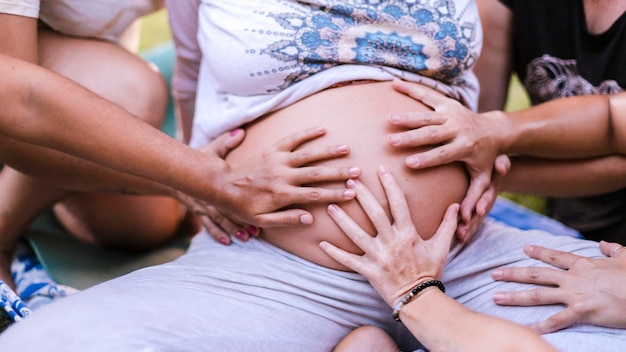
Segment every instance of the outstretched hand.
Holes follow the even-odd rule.
[[[500,133],[503,121],[488,113],[480,114],[473,112],[455,100],[449,98],[434,90],[418,84],[410,83],[395,79],[392,85],[395,89],[423,103],[434,110],[427,112],[396,114],[390,116],[389,123],[409,130],[388,135],[388,142],[392,147],[405,148],[432,146],[432,149],[408,156],[405,163],[410,168],[421,169],[450,163],[456,161],[463,161],[472,179],[465,198],[461,204],[461,213],[463,221],[468,222],[475,210],[479,216],[486,216],[487,207],[484,201],[477,207],[478,203],[490,186],[495,164],[501,148]]]
[[[558,251],[538,246],[527,246],[524,251],[529,257],[537,259],[554,266],[554,268],[533,267],[521,268],[504,268],[493,271],[492,276],[497,280],[536,284],[546,286],[541,288],[515,292],[500,292],[495,294],[494,299],[496,303],[501,305],[530,306],[552,304],[563,304],[566,308],[545,320],[534,324],[530,327],[539,333],[543,334],[563,329],[576,323],[585,323],[616,328],[626,328],[626,248],[616,243],[609,243],[602,241],[599,248],[608,258],[592,258],[582,257],[571,253]]]
[[[381,166],[378,174],[388,200],[392,219],[390,221],[385,211],[372,194],[362,183],[356,180],[348,180],[347,185],[356,192],[356,196],[361,206],[373,224],[377,232],[374,237],[365,231],[336,204],[328,205],[328,213],[352,241],[365,252],[362,256],[349,253],[327,242],[321,242],[320,247],[331,257],[345,266],[365,276],[387,304],[393,307],[405,294],[419,283],[427,280],[440,278],[457,224],[458,203],[449,207],[439,228],[434,236],[428,240],[422,240],[413,224],[405,197],[391,174]]]

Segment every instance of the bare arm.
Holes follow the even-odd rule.
[[[260,226],[280,226],[291,224],[309,223],[310,219],[302,218],[309,213],[298,209],[278,211],[288,205],[315,202],[341,201],[351,199],[350,192],[311,187],[301,187],[301,185],[322,181],[336,181],[359,176],[360,170],[353,172],[354,168],[300,167],[312,162],[346,155],[350,149],[330,146],[319,150],[295,150],[301,143],[324,136],[324,128],[313,129],[290,136],[270,149],[251,157],[251,162],[232,169],[222,158],[190,148],[135,118],[127,112],[68,80],[44,69],[7,56],[0,56],[4,64],[0,66],[3,83],[0,87],[0,101],[4,110],[0,125],[0,134],[10,138],[59,150],[113,169],[144,177],[213,204],[237,221]],[[19,158],[4,146],[4,158]],[[256,199],[252,204],[240,199]]]
[[[211,176],[211,168],[216,171],[219,161],[185,146],[136,118],[124,110],[66,79],[47,70],[14,58],[0,54],[0,74],[3,78],[3,83],[0,87],[0,103],[3,107],[3,115],[0,121],[0,133],[5,137],[55,149],[119,170],[144,176],[186,191],[192,191],[193,185],[186,182]],[[191,164],[206,161],[204,168]],[[207,191],[193,190],[196,195]]]
[[[483,29],[483,48],[479,59],[474,69],[481,86],[479,101],[479,111],[499,110],[503,109],[507,98],[508,87],[512,70],[512,13],[507,7],[497,0],[476,0]]]
[[[585,196],[609,192],[626,187],[626,156],[609,156],[592,159],[566,161],[529,158],[523,158],[513,159],[510,171],[504,179],[500,190],[518,193],[532,194],[555,197],[570,197]]]
[[[501,152],[549,158],[582,158],[602,155],[626,153],[626,92],[613,95],[601,95],[566,98],[551,101],[519,111],[506,113],[502,116],[496,117],[494,121],[501,121],[506,128],[500,130],[504,132],[499,136]]]
[[[436,146],[432,149],[407,157],[407,166],[418,169],[444,164],[459,160],[465,163],[472,177],[472,182],[462,206],[463,217],[467,220],[491,179],[496,155],[507,154],[535,157],[516,164],[514,174],[506,184],[506,189],[518,192],[548,195],[575,195],[599,193],[617,189],[622,185],[623,174],[619,162],[615,164],[600,159],[590,160],[595,157],[612,156],[617,160],[626,155],[626,94],[586,96],[558,99],[515,112],[494,111],[483,113],[475,113],[464,107],[456,101],[445,97],[431,89],[396,80],[394,87],[433,108],[434,112],[395,115],[389,122],[409,130],[390,136],[390,144],[395,147]]]

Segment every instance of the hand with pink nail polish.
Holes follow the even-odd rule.
[[[243,231],[245,236],[236,236],[240,239],[247,240],[250,236],[259,237],[262,228],[311,224],[314,220],[310,212],[297,208],[286,208],[298,204],[327,203],[340,203],[354,198],[354,192],[347,189],[334,189],[310,186],[328,182],[342,182],[360,176],[361,170],[357,167],[332,167],[311,165],[317,162],[347,156],[350,148],[346,145],[319,147],[302,147],[305,143],[323,136],[326,132],[324,128],[311,128],[293,134],[281,140],[269,149],[250,156],[237,165],[224,164],[224,170],[215,181],[218,191],[212,204],[182,195],[184,204],[201,216],[202,223],[216,240],[226,244],[230,243],[230,236]],[[236,134],[225,133],[208,145],[202,150],[223,159],[243,140],[244,133]],[[249,228],[255,229],[256,234],[246,231]]]

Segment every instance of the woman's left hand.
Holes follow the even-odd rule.
[[[331,217],[353,242],[366,253],[362,255],[351,254],[327,242],[321,242],[320,247],[331,257],[345,266],[365,276],[388,305],[392,306],[417,284],[426,280],[440,278],[457,224],[458,204],[453,204],[447,209],[442,222],[435,235],[430,240],[422,240],[412,221],[406,200],[394,177],[384,168],[380,166],[378,174],[390,206],[392,220],[390,221],[385,211],[369,190],[358,180],[347,180],[348,187],[355,190],[358,201],[377,231],[377,235],[373,237],[365,231],[337,205],[332,204],[327,207]]]
[[[515,292],[498,292],[493,299],[499,305],[531,306],[551,304],[562,304],[566,308],[547,319],[529,326],[540,334],[553,332],[577,323],[584,323],[617,328],[626,328],[626,248],[616,243],[609,243],[602,241],[599,248],[608,258],[592,258],[582,257],[571,253],[558,251],[538,246],[527,246],[524,251],[529,257],[537,259],[554,266],[554,268],[533,267],[521,268],[501,268],[492,273],[493,278],[500,281],[509,281],[544,285],[545,287]]]

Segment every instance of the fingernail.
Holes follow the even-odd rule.
[[[327,207],[327,211],[330,213],[334,213],[333,214],[337,212],[337,206],[333,204],[329,204]]]
[[[356,195],[355,191],[353,190],[345,190],[343,194],[344,199],[349,199],[347,200],[353,199]]]
[[[236,130],[232,130],[230,133],[230,136],[233,137],[239,134],[242,130],[243,129],[234,129]]]
[[[389,115],[389,122],[393,123],[397,123],[400,122],[400,116],[397,114],[393,114]]]
[[[492,277],[497,280],[503,276],[503,271],[501,269],[497,269],[492,272]]]
[[[529,245],[525,247],[524,248],[525,253],[529,254],[533,252],[535,250],[535,246],[533,245]]]
[[[381,164],[378,169],[381,175],[385,175],[389,173],[388,172],[387,169],[383,166]]]
[[[357,186],[356,181],[352,180],[353,179],[348,179],[346,182],[346,184],[348,188],[353,188]]]
[[[240,229],[236,231],[235,235],[238,239],[242,241],[246,241],[247,240],[247,236],[246,232]]]
[[[256,226],[250,225],[248,225],[246,230],[247,230],[248,233],[254,237],[257,237],[259,234],[259,230]]]
[[[336,151],[339,153],[345,153],[349,151],[349,149],[347,145],[344,145],[337,147]]]
[[[420,163],[419,158],[412,156],[410,156],[406,158],[406,164],[411,167],[418,167]]]
[[[494,301],[497,302],[501,301],[505,299],[505,295],[504,293],[496,292],[493,297]]]
[[[349,175],[353,177],[358,177],[360,175],[361,171],[361,169],[357,167],[353,167],[349,169]]]
[[[228,245],[229,244],[229,240],[227,238],[223,237],[221,237],[220,239],[219,237],[219,242],[224,245]]]
[[[307,214],[305,215],[300,216],[300,221],[302,224],[306,224],[306,225],[314,223],[313,222],[313,217],[310,215]]]
[[[389,144],[393,146],[396,146],[400,144],[401,140],[402,139],[398,136],[394,135],[390,135],[387,137],[388,143]]]

